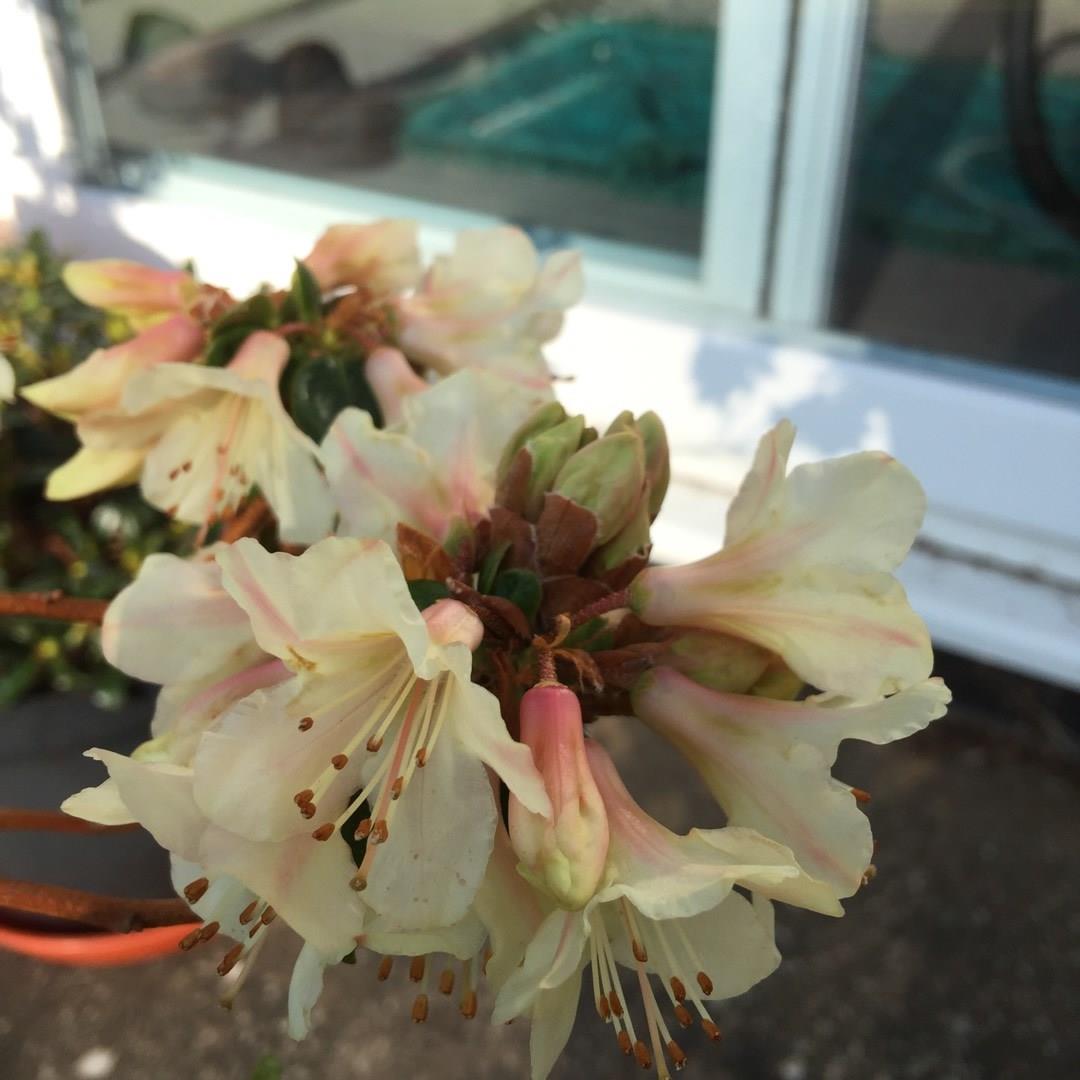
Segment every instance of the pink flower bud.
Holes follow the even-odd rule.
[[[484,630],[483,624],[475,613],[460,601],[449,599],[442,599],[437,601],[422,612],[431,640],[440,645],[459,643],[467,645],[470,651],[475,651],[483,638]]]
[[[552,818],[529,812],[512,795],[509,802],[509,833],[520,862],[519,870],[536,886],[545,890],[563,907],[580,910],[595,893],[604,871],[609,841],[609,829],[605,809],[587,758],[580,704],[574,692],[562,685],[540,685],[529,690],[522,699],[520,709],[520,740],[530,747],[552,804]]]
[[[356,286],[379,298],[414,286],[420,277],[420,260],[416,236],[416,224],[412,221],[389,219],[366,224],[339,224],[331,226],[319,237],[310,253],[303,261],[323,289],[328,290],[347,285]]]
[[[365,374],[378,402],[386,424],[396,423],[401,417],[403,403],[406,397],[425,389],[428,385],[411,367],[403,354],[397,348],[381,347],[374,350],[366,361]]]

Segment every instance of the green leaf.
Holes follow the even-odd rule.
[[[228,326],[223,330],[216,332],[212,337],[206,353],[205,361],[208,366],[217,367],[223,367],[231,361],[242,344],[253,333],[263,328],[253,324],[242,324]]]
[[[419,579],[407,582],[410,594],[419,609],[423,610],[438,601],[450,597],[450,592],[445,583],[436,580],[424,579]]]
[[[505,555],[512,545],[510,540],[504,540],[489,551],[483,562],[478,577],[477,588],[480,593],[490,593],[500,566]]]
[[[542,587],[539,577],[530,571],[522,569],[509,569],[499,574],[494,583],[492,594],[509,600],[522,610],[531,624],[538,613],[542,596]]]
[[[288,300],[290,313],[298,320],[309,323],[319,322],[322,315],[322,294],[320,286],[312,273],[301,260],[296,260],[296,265],[292,278]]]
[[[281,1080],[283,1073],[282,1066],[278,1058],[272,1054],[267,1054],[262,1057],[256,1065],[249,1080]]]
[[[289,413],[300,428],[316,442],[320,442],[339,413],[348,406],[355,406],[370,412],[377,427],[382,425],[382,417],[375,397],[365,377],[363,359],[358,356],[333,356],[325,355],[302,362],[288,373],[286,396]]]
[[[259,292],[229,310],[212,325],[211,336],[215,337],[219,334],[237,327],[247,327],[249,333],[255,329],[267,329],[277,325],[277,312],[273,302],[265,292]]]

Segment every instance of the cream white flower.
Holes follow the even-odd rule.
[[[2,354],[0,354],[0,429],[2,429],[2,405],[14,401],[15,383],[15,373],[10,361]]]
[[[486,515],[494,500],[496,466],[505,443],[538,403],[534,391],[480,370],[462,371],[417,392],[408,392],[399,398],[401,421],[386,430],[376,429],[368,412],[353,408],[344,410],[330,428],[321,448],[322,461],[340,514],[339,531],[345,535],[377,537],[394,544],[399,521],[442,541],[456,520],[472,524]]]
[[[270,690],[255,693],[226,711],[201,739],[194,758],[194,799],[211,821],[256,843],[341,843],[341,829],[357,810],[368,807],[359,834],[369,840],[363,862],[346,876],[370,907],[407,930],[446,927],[465,917],[491,854],[497,811],[485,766],[489,766],[530,810],[550,814],[550,804],[528,749],[509,736],[494,696],[470,681],[472,648],[478,644],[483,629],[468,608],[448,600],[419,613],[390,548],[380,541],[330,538],[295,556],[267,553],[256,542],[244,539],[217,553],[225,588],[248,614],[258,645],[287,665],[295,676]]]
[[[312,250],[303,261],[323,290],[329,291],[345,285],[362,289],[372,299],[386,298],[414,286],[421,276],[416,223],[408,220],[389,219],[366,224],[337,224],[329,227],[317,240]]]
[[[928,633],[892,573],[908,551],[922,521],[926,501],[919,483],[908,470],[884,453],[866,452],[799,467],[784,475],[795,429],[785,420],[762,439],[750,471],[728,511],[725,545],[717,554],[687,566],[647,568],[634,582],[630,594],[633,610],[651,625],[696,627],[744,638],[779,655],[794,672],[818,689],[867,701],[922,681],[931,673],[932,655]]]
[[[705,1003],[741,994],[774,970],[780,960],[774,944],[770,897],[832,915],[843,914],[830,892],[803,872],[788,849],[746,828],[695,830],[678,837],[648,816],[626,791],[609,756],[594,740],[587,740],[587,757],[608,814],[610,837],[605,880],[590,902],[578,912],[549,907],[525,949],[523,961],[507,976],[497,997],[493,1018],[496,1023],[527,1012],[531,1017],[532,1077],[543,1080],[566,1043],[576,1013],[582,970],[591,967],[594,999],[600,1016],[612,1025],[620,1048],[646,1067],[655,1061],[659,1074],[666,1077],[665,1052],[677,1068],[686,1060],[665,1021],[652,980],[658,978],[680,1026],[691,1026],[695,1011],[704,1029],[713,1039],[720,1036]],[[638,1031],[619,969],[628,967],[640,993],[645,1028]],[[736,884],[754,892],[753,903],[733,890]]]
[[[310,543],[328,534],[334,512],[326,485],[316,463],[317,447],[292,421],[281,402],[278,379],[290,356],[287,344],[277,336],[261,330],[249,336],[226,368],[176,364],[156,366],[128,381],[123,394],[123,409],[137,419],[169,406],[168,419],[159,438],[147,452],[141,480],[143,493],[149,502],[181,520],[204,526],[236,508],[253,487],[257,485],[276,515],[282,539],[288,543]]]
[[[137,375],[163,363],[181,365],[196,358],[203,347],[205,334],[197,322],[179,313],[160,321],[120,345],[94,351],[88,358],[66,373],[21,388],[21,395],[39,407],[73,422],[83,448],[51,474],[47,480],[46,497],[55,500],[73,499],[117,485],[132,483],[138,478],[148,448],[158,439],[168,422],[170,410],[166,405],[133,417],[123,409],[122,400],[126,386]]]
[[[869,705],[822,697],[799,701],[779,701],[706,689],[673,669],[660,667],[645,675],[633,693],[634,714],[674,744],[700,773],[734,825],[750,827],[791,848],[801,867],[841,897],[851,896],[859,887],[872,856],[871,828],[849,786],[833,779],[830,772],[841,740],[852,737],[880,745],[909,736],[944,714],[951,695],[940,679],[931,679]]]
[[[408,356],[444,374],[467,367],[483,367],[541,388],[551,383],[540,347],[560,332],[565,310],[582,299],[583,285],[579,256],[573,252],[555,252],[541,265],[531,241],[521,230],[507,226],[486,230],[466,230],[458,235],[453,253],[436,259],[416,292],[398,302],[398,344]]]
[[[190,310],[203,289],[188,272],[180,270],[164,270],[121,259],[71,261],[65,265],[62,276],[65,284],[72,293],[86,304],[107,310],[126,317],[136,326],[145,326],[173,314]]]

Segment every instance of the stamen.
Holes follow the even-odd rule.
[[[393,957],[389,956],[384,956],[380,962],[377,971],[377,977],[378,981],[383,982],[387,981],[391,973],[393,965]]]
[[[238,944],[231,947],[217,967],[217,973],[221,976],[225,976],[235,965],[239,959],[243,951],[243,944]]]
[[[617,1034],[617,1040],[620,1048],[624,1055],[629,1056],[633,1053],[633,1045],[628,1034],[625,1030],[619,1030]]]
[[[707,996],[711,995],[714,989],[712,981],[708,975],[703,971],[698,971],[696,977],[698,983],[701,988],[703,993]]]
[[[298,726],[299,731],[304,732],[308,731],[313,727],[314,721],[311,716],[306,716],[299,719]]]
[[[864,804],[871,802],[871,794],[862,789],[853,787],[850,790],[857,803]]]
[[[453,970],[448,968],[441,973],[439,981],[439,989],[442,994],[449,995],[453,993],[455,977]]]
[[[375,845],[384,843],[388,840],[389,834],[388,824],[385,819],[380,819],[374,822],[371,833],[370,844]]]
[[[722,1040],[722,1034],[719,1028],[711,1019],[703,1018],[701,1021],[702,1028],[711,1040],[718,1042]]]
[[[634,1056],[639,1065],[642,1069],[647,1070],[652,1067],[652,1057],[648,1049],[642,1041],[639,1040],[634,1043],[633,1050]]]
[[[409,975],[410,980],[414,982],[420,982],[424,975],[425,971],[425,956],[421,956],[413,957],[410,964]]]
[[[427,757],[427,751],[426,747],[421,747],[416,754],[415,760],[418,768],[422,768],[426,765]]]
[[[354,891],[361,892],[367,888],[367,880],[366,876],[359,868],[350,880],[350,886]]]
[[[677,1020],[682,1028],[687,1029],[693,1026],[693,1017],[689,1010],[684,1005],[680,1004],[674,1009]]]
[[[673,974],[670,979],[671,990],[676,1000],[680,1003],[686,1000],[686,990],[684,985],[681,980]]]
[[[426,1022],[428,1015],[428,997],[426,993],[422,993],[417,995],[413,1003],[411,1015],[413,1022],[418,1024]]]
[[[394,801],[399,799],[403,789],[404,780],[404,776],[398,776],[393,782],[391,786],[391,797]]]
[[[276,913],[275,909],[268,905],[264,909],[260,917],[260,920],[263,925],[269,925],[276,917]]]
[[[220,928],[220,923],[217,921],[212,921],[203,926],[199,933],[199,941],[209,941],[217,934]]]
[[[199,901],[205,894],[209,886],[209,880],[205,877],[200,877],[187,885],[183,890],[184,897],[191,905]]]
[[[343,770],[348,763],[349,759],[347,755],[343,753],[335,754],[331,759],[331,766],[337,771]]]
[[[470,1020],[474,1019],[477,1013],[477,995],[473,986],[473,971],[474,961],[472,957],[462,962],[462,994],[459,1006],[459,1012],[464,1019]]]
[[[356,828],[354,835],[354,839],[359,840],[366,839],[371,832],[373,824],[370,817],[361,820]]]
[[[179,948],[183,951],[189,951],[202,940],[202,927],[198,927],[190,932],[181,939],[179,943]]]
[[[685,1066],[687,1062],[687,1056],[675,1041],[669,1040],[666,1048],[676,1071],[681,1071]]]
[[[301,816],[307,820],[309,820],[315,816],[317,809],[314,803],[307,803],[300,807]]]
[[[311,833],[312,838],[317,841],[324,842],[328,840],[333,834],[335,830],[335,824],[329,822],[321,825]]]
[[[259,903],[259,899],[255,899],[248,904],[241,912],[238,920],[241,925],[246,925],[254,916]]]
[[[314,791],[309,788],[296,793],[293,797],[293,801],[297,806],[302,808],[306,804],[311,803],[314,797]]]

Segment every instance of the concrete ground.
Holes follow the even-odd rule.
[[[794,1080],[997,1080],[1074,1078],[1080,1057],[1076,1003],[1080,980],[1080,859],[1080,775],[1075,760],[1076,696],[946,658],[943,670],[967,703],[926,733],[889,748],[848,744],[836,772],[874,795],[868,809],[880,844],[877,880],[852,901],[842,921],[780,908],[777,937],[786,961],[752,993],[714,1010],[727,1038],[719,1048],[692,1035],[684,1044],[697,1077]],[[527,1031],[523,1023],[497,1028],[461,1021],[450,1002],[434,1001],[430,1023],[418,1028],[408,1020],[413,987],[399,970],[387,985],[376,982],[371,962],[331,971],[310,1039],[297,1047],[284,1034],[285,995],[295,944],[281,931],[267,948],[230,1014],[216,1004],[218,949],[115,971],[67,970],[0,953],[0,1076],[7,1080],[80,1078],[247,1080],[267,1054],[277,1057],[286,1080],[380,1076],[517,1078],[527,1076]],[[714,823],[716,814],[671,758],[624,730],[606,732],[639,796],[674,827]],[[579,1024],[554,1077],[630,1077],[634,1072],[584,998]]]

